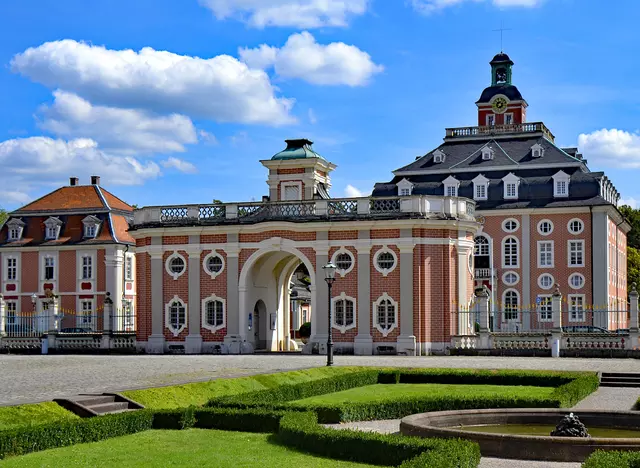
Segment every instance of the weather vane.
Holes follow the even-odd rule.
[[[503,27],[503,23],[501,20],[501,25],[500,29],[492,30],[495,32],[500,32],[501,36],[501,54],[503,51],[503,35],[504,31],[511,31],[512,29]]]

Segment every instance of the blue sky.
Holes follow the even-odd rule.
[[[148,0],[96,2],[81,0],[23,0],[0,3],[0,206],[12,209],[67,182],[69,176],[78,175],[85,184],[93,173],[102,175],[102,184],[128,202],[140,205],[196,203],[258,199],[268,192],[265,169],[258,163],[282,149],[286,138],[310,138],[318,152],[336,164],[331,194],[335,197],[370,192],[374,183],[391,179],[391,171],[440,145],[445,127],[476,125],[476,99],[490,82],[489,61],[500,49],[500,34],[492,31],[505,24],[504,49],[515,62],[514,81],[529,103],[528,121],[544,121],[562,146],[580,146],[592,170],[605,170],[626,200],[640,200],[640,188],[634,179],[640,163],[640,105],[638,45],[640,4],[634,1],[558,0]]]

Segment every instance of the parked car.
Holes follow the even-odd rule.
[[[615,333],[618,334],[628,334],[629,332],[629,328],[620,328],[622,329],[617,329],[613,332]]]
[[[68,328],[63,328],[58,332],[63,333],[80,334],[93,333],[93,331],[91,328],[73,327],[66,327]]]
[[[580,326],[570,326],[562,327],[562,333],[582,333],[599,334],[597,333],[604,334],[612,334],[611,331],[601,327],[591,326],[587,326],[584,325]]]

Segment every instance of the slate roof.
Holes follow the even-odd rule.
[[[475,104],[483,103],[487,103],[495,96],[499,94],[505,95],[510,101],[520,101],[524,100],[522,95],[516,86],[512,85],[498,85],[494,86],[491,86],[484,89],[479,100]]]

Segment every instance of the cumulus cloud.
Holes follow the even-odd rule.
[[[465,3],[473,2],[478,3],[486,1],[484,0],[411,0],[410,2],[414,9],[419,12],[425,14],[430,14],[452,6],[459,5]],[[493,5],[497,7],[535,7],[540,5],[546,0],[490,0]]]
[[[345,189],[345,196],[349,198],[357,198],[366,196],[365,193],[352,185],[348,184]]]
[[[639,205],[639,200],[636,199],[632,197],[621,199],[620,199],[618,203],[618,206],[623,206],[625,205],[630,207],[634,209],[637,209]]]
[[[172,168],[184,173],[193,174],[197,172],[196,167],[191,163],[187,161],[179,159],[175,157],[171,157],[166,160],[161,162],[162,166],[166,168]]]
[[[75,94],[57,90],[54,94],[54,104],[41,107],[39,127],[61,137],[70,138],[83,137],[97,141],[103,150],[125,154],[185,152],[185,144],[195,144],[198,140],[195,127],[188,117],[177,114],[158,116],[141,110],[116,108],[105,106],[95,106]]]
[[[578,143],[582,153],[584,154],[591,164],[602,167],[627,168],[640,168],[640,133],[631,133],[623,130],[613,129],[601,129],[588,134],[581,134],[578,139]]]
[[[276,73],[283,77],[301,79],[313,84],[322,85],[337,85],[360,86],[367,84],[372,76],[384,70],[383,66],[374,63],[369,54],[352,45],[339,42],[332,43],[325,45],[318,44],[312,34],[307,31],[290,36],[282,48],[273,47],[265,44],[253,49],[240,48],[239,53],[242,60],[252,68],[268,68],[273,67]]]
[[[114,107],[137,109],[159,114],[181,114],[224,122],[255,123],[278,125],[293,122],[290,112],[293,105],[293,100],[277,96],[268,76],[263,70],[249,68],[246,64],[226,54],[206,59],[156,50],[146,47],[137,52],[132,50],[113,50],[67,39],[47,43],[30,48],[14,57],[11,62],[12,69],[34,81],[54,89],[58,88],[75,94],[92,103]]]
[[[347,26],[349,17],[365,14],[370,0],[200,0],[201,4],[211,10],[216,19],[237,18],[253,27],[262,28],[269,26],[282,26],[302,28],[316,28],[326,26],[333,26],[342,27]]]

